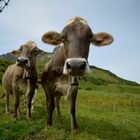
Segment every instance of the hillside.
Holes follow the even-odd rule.
[[[90,66],[91,70],[91,73],[90,74],[85,76],[86,81],[87,81],[93,84],[98,85],[116,84],[120,84],[134,86],[139,86],[139,84],[135,82],[127,80],[124,79],[119,77],[108,70],[105,70],[101,68],[99,68],[95,66]],[[44,68],[45,63],[51,58],[46,55],[45,55],[43,56],[38,60],[37,64],[37,68],[39,72],[39,78]],[[85,83],[84,81],[83,83]]]
[[[124,79],[119,77],[111,72],[107,70],[105,70],[101,68],[99,68],[95,66],[90,66],[91,70],[91,74],[90,75],[86,75],[85,78],[86,82],[82,82],[84,83],[88,83],[96,85],[106,85],[110,84],[125,85],[135,86],[139,86],[139,84],[135,82],[127,80]],[[0,81],[1,83],[1,79],[2,75],[8,66],[10,64],[14,62],[14,58],[9,55],[9,53],[5,55],[2,55],[2,57],[0,57]],[[44,68],[46,62],[51,58],[52,54],[50,53],[45,53],[45,54],[38,58],[37,62],[37,66],[39,77],[40,78]],[[5,58],[2,58],[3,57]],[[13,61],[10,61],[11,60]]]
[[[139,84],[133,81],[127,80],[124,79],[119,77],[108,70],[107,70],[100,68],[99,68],[95,66],[90,66],[91,70],[91,74],[87,77],[91,80],[90,78],[92,77],[92,80],[96,79],[97,85],[111,83],[109,84],[113,83],[118,84],[128,85],[135,86],[139,85]]]
[[[107,70],[102,69],[91,65],[91,74],[86,76],[85,75],[85,80],[80,81],[76,106],[77,113],[76,113],[78,124],[80,129],[80,133],[76,134],[71,133],[70,128],[70,123],[69,102],[65,101],[62,97],[60,103],[62,118],[61,122],[62,123],[58,122],[58,118],[56,110],[54,111],[53,116],[54,124],[52,128],[48,129],[45,128],[46,116],[45,99],[45,95],[43,89],[39,85],[38,93],[35,100],[35,110],[32,115],[32,119],[27,121],[26,114],[26,106],[24,101],[26,96],[21,97],[20,111],[20,116],[17,121],[13,121],[13,98],[10,98],[10,112],[7,116],[4,112],[4,105],[5,101],[2,99],[0,99],[0,117],[1,118],[0,125],[0,140],[47,140],[62,140],[66,139],[73,140],[132,140],[140,140],[140,91],[140,87],[137,83],[125,80],[116,76],[116,75]],[[38,59],[37,64],[37,68],[40,77],[43,70],[45,64],[50,58],[47,54]],[[12,63],[4,59],[0,58],[0,72],[2,75],[7,66]],[[0,96],[3,90],[0,84]]]
[[[0,55],[0,58],[3,58],[10,61],[15,61],[17,59],[9,53],[4,54]]]

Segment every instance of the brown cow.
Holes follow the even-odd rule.
[[[20,95],[25,94],[26,92],[27,100],[27,104],[28,108],[27,113],[27,117],[31,118],[31,109],[32,99],[35,93],[35,90],[37,86],[37,79],[36,60],[36,56],[43,52],[41,51],[33,41],[28,41],[27,43],[21,46],[19,50],[16,50],[11,53],[13,55],[17,57],[18,57],[15,64],[9,66],[2,78],[2,83],[4,87],[4,91],[6,102],[6,115],[9,111],[9,94],[13,94],[14,98],[14,118],[17,118],[17,110],[19,109],[20,99]]]
[[[54,45],[58,45],[62,44],[55,52],[55,53],[52,59],[46,64],[45,69],[42,76],[42,86],[45,92],[46,96],[47,118],[46,126],[48,127],[48,128],[52,126],[52,114],[55,107],[55,103],[54,98],[56,95],[56,105],[58,112],[58,114],[60,117],[59,102],[61,95],[65,95],[65,99],[70,99],[71,124],[71,129],[75,131],[79,130],[78,129],[78,126],[76,120],[75,114],[76,108],[75,109],[76,100],[78,89],[78,76],[82,76],[85,74],[90,73],[90,69],[87,60],[89,52],[89,47],[91,42],[92,43],[97,46],[102,46],[111,44],[113,42],[113,38],[110,34],[103,32],[98,33],[94,34],[86,21],[80,17],[76,17],[72,19],[71,19],[64,28],[61,33],[58,33],[53,31],[45,33],[42,37],[42,42]]]

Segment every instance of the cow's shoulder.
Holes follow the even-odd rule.
[[[59,47],[55,50],[53,57],[49,60],[50,61],[46,63],[42,76],[41,80],[43,83],[49,81],[51,81],[48,83],[54,83],[56,80],[57,79],[63,75],[64,58],[64,53],[63,55],[64,49],[63,51],[63,46]]]
[[[62,46],[60,47],[56,50],[54,55],[52,59],[52,71],[57,74],[63,74],[63,67],[65,62],[65,58],[64,47]]]

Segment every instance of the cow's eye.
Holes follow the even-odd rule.
[[[35,49],[31,52],[36,55],[37,53],[38,55],[38,49]]]
[[[23,48],[22,50],[22,45],[19,49],[19,51],[21,51],[22,53]]]
[[[61,39],[62,37],[62,41],[64,41],[65,38],[62,34]]]
[[[91,32],[88,37],[90,39],[92,39],[93,35]]]
[[[61,37],[63,42],[67,40],[67,37],[63,35]]]
[[[91,39],[93,37],[92,33],[89,37]]]

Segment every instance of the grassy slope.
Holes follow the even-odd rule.
[[[0,115],[0,140],[26,139],[45,140],[45,139],[50,140],[58,140],[69,139],[76,140],[74,139],[87,140],[100,140],[104,139],[109,140],[139,140],[140,138],[140,98],[140,94],[136,94],[135,91],[131,92],[117,93],[119,92],[110,92],[99,90],[79,90],[77,101],[77,117],[78,123],[80,127],[81,132],[78,134],[72,134],[70,131],[70,122],[69,107],[69,103],[62,98],[61,100],[61,104],[62,120],[61,125],[57,120],[57,115],[55,110],[53,117],[54,119],[54,127],[49,130],[45,129],[45,97],[43,92],[40,87],[35,103],[35,110],[32,120],[27,121],[26,116],[26,111],[23,101],[21,107],[21,113],[20,118],[16,121],[12,121],[12,112],[9,116],[4,114],[4,101],[0,99],[0,112],[2,112]],[[10,110],[12,111],[13,107],[12,102]],[[139,89],[140,92],[140,86]]]
[[[20,118],[16,121],[12,121],[13,99],[10,100],[10,108],[11,112],[9,115],[5,115],[4,110],[4,100],[0,99],[0,117],[0,140],[19,140],[23,139],[28,140],[28,139],[39,140],[63,140],[67,139],[74,140],[127,140],[140,140],[140,86],[133,86],[138,85],[133,82],[129,82],[119,78],[112,74],[107,71],[95,67],[92,71],[91,75],[86,77],[87,81],[81,81],[79,86],[80,90],[79,91],[77,101],[77,118],[80,129],[80,134],[72,134],[70,131],[70,122],[69,103],[61,99],[61,103],[62,121],[60,125],[57,120],[56,110],[53,115],[54,121],[54,127],[49,130],[45,129],[45,97],[42,89],[40,86],[35,103],[35,110],[32,120],[27,121],[26,116],[26,109],[23,101],[24,99],[22,96],[21,107],[21,113]],[[39,76],[43,69],[46,58],[45,57],[38,61]],[[3,88],[0,85],[0,94]]]
[[[135,82],[126,80],[118,77],[114,74],[109,71],[93,66],[91,66],[91,74],[87,76],[84,77],[89,81],[89,83],[93,84],[94,85],[101,85],[116,84],[136,86],[140,85]],[[51,58],[47,56],[49,55],[44,55],[38,59],[37,63],[37,67],[39,78],[40,78],[44,68],[45,63]],[[8,66],[10,64],[14,62],[11,62],[5,59],[1,58],[0,59],[0,82],[1,84],[1,79],[2,75]]]

